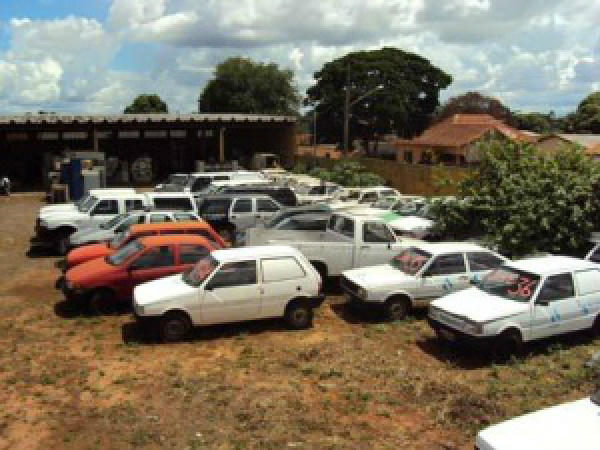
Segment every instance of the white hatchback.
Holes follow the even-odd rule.
[[[600,335],[600,265],[588,261],[564,256],[544,256],[510,262],[491,272],[475,287],[448,295],[433,302],[429,311],[429,322],[439,337],[478,342],[487,342],[496,347],[504,353],[510,353],[520,350],[522,343],[578,330],[589,329]]]
[[[322,278],[305,257],[296,249],[285,246],[262,246],[217,250],[198,262],[193,269],[185,273],[164,278],[139,285],[135,288],[133,305],[136,318],[141,322],[157,322],[163,341],[175,341],[183,339],[194,325],[207,325],[279,317],[284,317],[289,326],[297,330],[312,326],[313,310],[325,300],[321,292]]]

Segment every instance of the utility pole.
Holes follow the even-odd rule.
[[[349,136],[349,125],[350,103],[350,65],[348,64],[346,69],[346,76],[345,99],[344,105],[343,124],[343,140],[342,155],[346,156],[348,152]]]

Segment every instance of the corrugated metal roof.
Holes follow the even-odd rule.
[[[28,114],[24,115],[0,116],[0,125],[5,124],[49,124],[106,123],[174,123],[183,122],[187,123],[202,122],[254,122],[258,123],[279,122],[295,122],[296,118],[292,116],[284,116],[249,114],[129,114],[107,115],[73,115],[51,114]]]

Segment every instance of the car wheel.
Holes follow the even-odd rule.
[[[500,335],[499,340],[499,350],[502,357],[508,358],[512,356],[518,356],[522,353],[523,347],[523,343],[521,335],[517,330],[507,330]]]
[[[175,342],[183,340],[190,332],[192,324],[189,318],[186,314],[178,312],[171,312],[162,317],[160,325],[160,333],[163,342]]]
[[[397,321],[405,319],[409,312],[411,308],[409,300],[404,298],[390,298],[385,302],[384,307],[384,313],[387,320],[393,321]]]
[[[98,289],[92,292],[88,300],[88,308],[91,313],[98,315],[111,315],[117,313],[117,304],[116,299],[114,294],[111,290],[107,289]]]
[[[303,304],[299,302],[295,302],[290,304],[287,308],[285,312],[285,320],[290,327],[294,329],[304,329],[308,328],[312,326],[313,318],[313,310],[310,306]]]

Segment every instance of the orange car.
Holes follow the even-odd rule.
[[[204,237],[212,242],[214,248],[222,248],[226,247],[225,243],[209,224],[205,222],[167,222],[148,224],[133,225],[127,230],[119,234],[112,240],[108,243],[102,243],[87,245],[71,250],[67,255],[64,261],[60,265],[64,272],[65,271],[77,265],[96,258],[108,256],[133,240],[143,236],[162,235],[185,234],[191,234]]]
[[[67,271],[64,277],[58,283],[69,301],[81,302],[96,311],[108,309],[119,301],[124,302],[130,301],[134,287],[142,283],[182,272],[194,266],[197,261],[205,257],[215,249],[214,245],[204,237],[180,234],[181,235],[143,237],[133,240],[110,255],[85,262]]]

